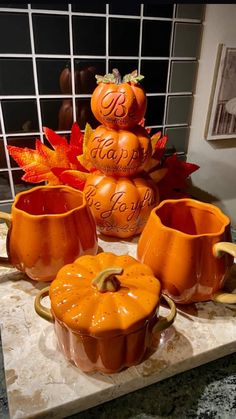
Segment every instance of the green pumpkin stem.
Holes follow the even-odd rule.
[[[125,75],[122,80],[120,73],[118,69],[114,68],[111,73],[105,74],[104,76],[100,75],[95,75],[96,80],[97,84],[102,83],[113,83],[117,84],[126,83],[132,83],[137,84],[145,77],[142,75],[138,75],[138,71],[136,70],[130,73]]]
[[[109,292],[117,292],[120,286],[120,283],[116,275],[121,275],[123,272],[123,268],[119,267],[115,267],[111,268],[108,268],[100,272],[92,281],[92,285],[96,287],[100,293]]]

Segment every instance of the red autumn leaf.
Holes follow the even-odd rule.
[[[175,153],[166,159],[162,167],[168,169],[166,176],[158,183],[161,199],[169,199],[179,197],[186,197],[187,179],[192,173],[199,169],[199,166],[195,164],[186,162],[179,160]]]
[[[45,181],[53,185],[62,183],[59,175],[66,170],[77,170],[83,172],[87,172],[87,170],[76,157],[83,153],[83,135],[77,123],[74,123],[71,131],[70,142],[68,143],[65,137],[63,137],[57,134],[52,130],[46,127],[43,128],[46,137],[53,149],[51,149],[37,139],[35,143],[35,150],[27,148],[23,148],[12,146],[8,146],[9,153],[25,173],[22,178],[24,180],[33,183],[38,183]]]
[[[71,163],[75,164],[76,168],[77,166],[79,171],[80,169],[81,171],[85,170],[84,168],[79,161],[78,162],[77,156],[82,155],[83,151],[83,141],[84,137],[82,132],[81,131],[79,126],[77,123],[73,123],[71,131],[70,142],[70,148],[68,151],[68,157],[71,162]]]
[[[145,118],[142,118],[140,122],[139,123],[140,126],[141,124],[142,128],[143,126],[149,135],[151,131],[151,128],[146,128],[145,125]]]
[[[165,152],[166,144],[168,140],[168,137],[166,136],[161,137],[163,138],[158,137],[158,139],[154,146],[154,149],[152,157],[160,162],[163,157]],[[154,135],[151,139],[153,143],[153,141]]]
[[[77,170],[66,170],[58,174],[60,180],[62,184],[68,185],[77,189],[82,190],[84,189],[84,186],[87,179],[88,174]]]

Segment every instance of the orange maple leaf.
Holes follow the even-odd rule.
[[[8,151],[11,156],[23,170],[25,172],[22,178],[22,180],[32,183],[39,183],[44,181],[52,185],[60,184],[62,183],[60,178],[63,171],[73,170],[77,170],[81,172],[86,172],[88,171],[82,164],[77,157],[83,153],[83,135],[76,121],[72,126],[69,144],[65,138],[57,134],[52,130],[46,127],[43,128],[44,133],[48,141],[52,147],[52,150],[44,144],[38,139],[36,139],[35,146],[35,150],[26,147],[22,148],[14,146],[8,146]]]

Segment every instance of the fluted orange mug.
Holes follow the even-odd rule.
[[[163,292],[169,295],[176,303],[183,304],[211,300],[228,303],[236,303],[236,294],[226,293],[222,291],[226,278],[236,256],[236,245],[232,243],[230,227],[230,220],[218,207],[192,199],[167,200],[163,201],[157,207],[153,209],[138,242],[137,256],[140,261],[150,266],[162,284]]]
[[[97,253],[98,245],[95,221],[86,202],[83,192],[67,186],[49,186],[45,185],[36,187],[24,192],[17,194],[12,207],[11,214],[0,212],[0,218],[6,222],[9,228],[7,238],[7,251],[8,257],[0,257],[0,266],[12,266],[25,273],[29,278],[39,281],[52,281],[61,267],[72,262],[78,257],[85,254],[90,254],[94,255]]]

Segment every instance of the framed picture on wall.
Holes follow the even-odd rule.
[[[211,140],[236,138],[236,47],[231,47],[221,44],[218,47],[217,56],[213,80],[205,131],[205,137],[207,140]]]

